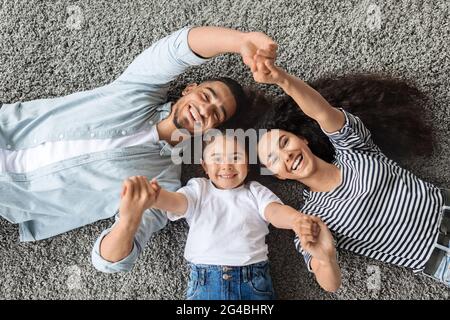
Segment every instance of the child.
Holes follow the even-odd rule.
[[[193,178],[182,188],[175,192],[170,192],[160,188],[156,181],[147,182],[149,197],[155,199],[151,205],[167,212],[169,220],[185,218],[190,227],[184,255],[189,263],[191,270],[186,299],[196,300],[249,299],[261,300],[275,298],[268,263],[268,250],[265,241],[269,222],[278,228],[291,229],[309,240],[311,249],[317,252],[316,257],[323,265],[323,271],[331,273],[333,281],[328,284],[330,290],[336,290],[340,284],[340,271],[337,264],[332,236],[320,219],[300,214],[297,210],[285,205],[268,189],[256,182],[246,182],[248,167],[247,153],[234,136],[218,135],[203,150],[202,166],[209,178]],[[322,243],[321,247],[316,247],[314,243]]]

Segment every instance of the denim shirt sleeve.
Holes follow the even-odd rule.
[[[177,31],[156,42],[138,56],[134,60],[120,77],[116,81],[116,83],[131,83],[135,85],[140,84],[147,86],[162,86],[166,85],[173,80],[179,75],[183,73],[188,67],[202,64],[208,60],[200,57],[190,49],[188,42],[188,35],[191,27],[185,27]]]
[[[114,225],[110,228],[102,232],[94,244],[91,255],[92,263],[97,270],[108,273],[123,272],[131,271],[140,254],[145,247],[148,241],[153,234],[166,226],[168,220],[166,212],[153,208],[145,211],[142,218],[141,223],[135,235],[132,250],[128,256],[121,260],[116,262],[111,262],[104,259],[100,254],[100,245],[103,239],[120,220],[119,211],[116,212]],[[181,186],[180,178],[181,172],[181,167],[178,165],[171,165],[158,176],[157,180],[161,187],[170,191],[177,191]]]
[[[112,229],[119,221],[119,218],[118,212],[115,217],[116,221],[112,227],[102,232],[102,233],[96,241],[93,248],[91,256],[92,260],[92,263],[97,270],[107,273],[126,272],[131,271],[139,256],[152,234],[161,229],[166,225],[167,221],[166,214],[156,209],[149,209],[144,212],[141,223],[134,238],[133,248],[129,255],[121,260],[116,262],[111,262],[104,259],[100,254],[100,245],[105,236],[109,234]]]

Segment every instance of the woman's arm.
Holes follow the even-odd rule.
[[[334,292],[338,290],[341,284],[341,272],[336,257],[336,250],[333,237],[327,226],[322,222],[320,218],[312,216],[305,215],[300,219],[305,220],[299,223],[302,225],[301,233],[296,235],[299,236],[302,248],[312,256],[311,265],[312,272],[314,273],[317,281],[322,288],[330,292]],[[311,224],[316,224],[319,228],[318,236],[308,230]]]
[[[312,255],[311,268],[316,277],[317,281],[322,288],[328,291],[333,292],[339,288],[341,283],[341,274],[339,266],[336,259],[336,252],[333,237],[326,225],[317,217],[306,215],[289,206],[273,202],[268,205],[265,210],[265,216],[268,221],[277,228],[292,229],[299,236],[303,249]]]
[[[341,111],[333,107],[315,90],[299,78],[289,74],[284,70],[274,65],[274,60],[266,58],[262,55],[257,54],[254,58],[256,65],[256,69],[252,72],[256,82],[275,84],[282,88],[285,93],[292,97],[306,115],[317,121],[323,130],[330,132],[334,132],[339,130],[345,125],[345,116]]]

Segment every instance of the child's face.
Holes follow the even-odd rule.
[[[241,185],[244,181],[248,173],[248,167],[245,149],[232,137],[220,136],[216,136],[213,142],[206,146],[203,155],[202,165],[206,173],[217,188],[222,189],[232,189]]]

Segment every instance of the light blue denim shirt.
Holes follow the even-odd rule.
[[[187,38],[190,29],[186,27],[158,41],[139,55],[118,79],[108,85],[91,90],[72,94],[64,97],[6,104],[0,110],[0,148],[8,150],[20,150],[36,146],[44,142],[65,140],[114,138],[133,134],[144,129],[148,129],[169,115],[171,110],[171,103],[166,101],[170,82],[189,67],[206,62],[189,49]],[[30,241],[44,239],[112,216],[118,213],[122,181],[129,176],[144,175],[150,179],[156,177],[161,185],[169,190],[177,190],[180,186],[181,167],[172,163],[171,156],[172,147],[165,141],[90,153],[60,161],[26,173],[0,172],[0,215],[12,223],[19,223],[20,241]],[[110,263],[102,259],[99,253],[99,242],[110,230],[105,230],[95,244],[92,255],[94,266],[101,271],[110,272],[130,270],[152,233],[164,227],[167,221],[165,213],[152,209],[145,212],[139,229],[136,235],[133,249],[128,257],[117,263]]]

